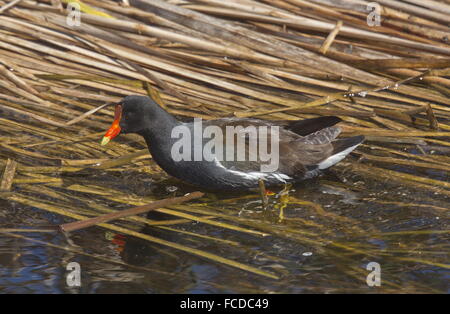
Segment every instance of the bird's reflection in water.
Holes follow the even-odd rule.
[[[120,255],[123,261],[128,264],[164,272],[169,276],[156,275],[152,273],[148,273],[144,279],[146,285],[151,284],[153,292],[159,293],[188,290],[195,284],[196,280],[190,269],[192,265],[192,258],[188,255],[171,249],[165,246],[134,237],[130,236],[123,238],[123,247]],[[165,230],[152,226],[145,226],[140,232],[159,239],[177,243],[180,236],[178,233]],[[146,218],[154,221],[173,220],[173,216],[154,211],[148,213]]]

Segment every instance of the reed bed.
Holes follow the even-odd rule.
[[[116,1],[76,0],[0,1],[0,169],[4,169],[0,187],[0,198],[77,220],[112,212],[128,206],[140,206],[155,200],[154,196],[122,192],[118,186],[93,179],[96,173],[111,175],[118,173],[147,174],[156,179],[166,175],[153,163],[143,140],[136,136],[126,135],[104,147],[99,145],[99,140],[111,122],[114,112],[110,105],[129,94],[152,94],[170,112],[181,118],[254,117],[275,120],[294,120],[324,115],[336,115],[342,118],[344,135],[364,134],[368,139],[354,155],[359,161],[339,165],[345,171],[381,182],[388,181],[414,189],[449,197],[450,105],[450,58],[449,29],[450,3],[446,1],[378,1],[382,6],[380,27],[367,24],[367,1],[304,0],[228,0],[182,0],[176,1],[144,0]],[[322,218],[318,221],[277,215],[276,219],[263,220],[241,217],[226,204],[247,200],[259,201],[259,194],[217,201],[207,197],[192,204],[176,205],[157,211],[173,216],[172,220],[160,222],[135,216],[99,225],[104,228],[139,238],[269,278],[276,279],[287,274],[271,270],[266,270],[196,248],[150,236],[139,231],[145,225],[188,237],[196,241],[212,241],[233,250],[245,250],[247,246],[234,238],[230,240],[183,230],[179,227],[195,221],[213,228],[260,238],[277,237],[324,249],[342,259],[349,259],[356,254],[372,255],[381,254],[378,249],[330,240],[333,227],[356,237],[367,233],[356,219],[335,213],[315,202],[277,195],[277,208],[281,213],[288,205],[302,206]],[[70,26],[67,21],[69,1],[81,7],[80,26]],[[449,267],[444,263],[425,258],[397,257],[392,253],[392,259]],[[430,206],[426,208],[448,215],[448,208]],[[384,237],[394,236],[373,228],[368,232]],[[386,289],[395,289],[399,286],[391,281]],[[427,230],[433,232],[448,234],[448,230]],[[6,235],[16,229],[0,229]],[[435,177],[433,171],[439,171],[445,175]],[[421,206],[397,202],[404,206]]]

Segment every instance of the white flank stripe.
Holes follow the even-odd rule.
[[[277,180],[281,182],[282,183],[286,183],[286,180],[289,180],[293,178],[281,173],[258,172],[252,171],[254,172],[246,172],[234,170],[229,169],[225,167],[215,158],[214,163],[219,167],[226,170],[227,171],[242,177],[246,179],[252,180],[267,179],[265,180],[272,179],[272,178]]]

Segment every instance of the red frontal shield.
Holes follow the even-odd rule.
[[[105,145],[119,134],[121,129],[119,124],[122,114],[122,105],[118,104],[115,107],[115,115],[113,123],[104,136],[101,142],[101,145]]]

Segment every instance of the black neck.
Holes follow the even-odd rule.
[[[178,120],[158,105],[156,104],[150,107],[150,111],[149,115],[152,120],[147,122],[148,127],[139,132],[146,140],[148,144],[153,141],[153,145],[162,140],[166,140],[171,137],[172,129],[181,123]]]

